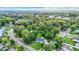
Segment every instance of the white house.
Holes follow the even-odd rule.
[[[55,15],[50,15],[49,14],[48,19],[51,19],[55,17]]]

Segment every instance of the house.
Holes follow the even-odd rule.
[[[16,18],[13,19],[17,21],[18,21],[18,20],[17,16]]]
[[[47,44],[48,43],[46,39],[43,37],[39,37],[41,38],[36,38],[36,42],[44,43]]]
[[[39,19],[39,15],[35,15],[35,18],[38,19]]]
[[[67,34],[67,38],[68,37],[73,39],[75,36],[76,38],[76,36],[69,34]]]
[[[16,49],[14,48],[12,48],[7,51],[16,51]]]
[[[67,32],[65,31],[61,31],[59,32],[62,38],[65,38],[63,37],[67,36]]]
[[[79,42],[79,38],[74,38],[73,41],[77,42],[78,44]]]
[[[4,27],[0,29],[0,37],[2,37],[2,35],[5,29],[5,27]]]
[[[0,29],[0,37],[2,37],[2,33],[3,33]]]
[[[79,47],[79,38],[75,38],[72,40],[76,42],[76,46]]]
[[[79,33],[79,30],[76,30],[73,32],[78,33]]]
[[[78,30],[73,31],[77,34],[78,34],[79,37],[79,30]]]
[[[69,17],[63,17],[62,19],[69,21],[72,19]]]
[[[55,15],[52,15],[48,16],[48,19],[51,19],[55,17]]]
[[[79,49],[79,43],[76,43],[76,45]]]
[[[57,16],[56,19],[62,19],[62,17],[61,16]]]
[[[13,27],[13,25],[11,21],[9,24],[10,27]]]
[[[5,48],[5,45],[1,44],[0,45],[0,49]]]

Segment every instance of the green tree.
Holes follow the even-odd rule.
[[[38,50],[41,48],[42,48],[43,44],[42,44],[38,42],[35,42],[30,46]]]
[[[75,42],[70,38],[66,37],[64,38],[64,42],[68,44],[75,45],[77,43]]]
[[[9,38],[7,37],[3,37],[2,39],[2,43],[7,43],[9,40]]]
[[[55,38],[53,40],[57,42],[58,46],[61,47],[63,40],[61,36],[59,35],[61,34],[56,34]]]
[[[43,36],[42,35],[41,33],[40,33],[38,33],[36,37],[38,38]]]
[[[49,42],[49,44],[45,44],[43,47],[44,50],[47,51],[51,51],[56,49],[56,42],[54,41],[55,42],[51,42],[53,41]]]
[[[17,51],[24,51],[24,47],[20,46],[22,45],[16,44],[16,47]]]
[[[76,24],[75,24],[71,25],[72,32],[73,31],[77,29],[77,28]]]
[[[22,30],[22,35],[23,41],[27,44],[28,44],[33,40],[30,38],[29,31],[27,29],[23,29],[25,30]]]
[[[23,26],[16,25],[15,27],[14,25],[14,32],[20,37],[22,37],[22,35],[21,31],[26,28]]]

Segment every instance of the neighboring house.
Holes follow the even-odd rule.
[[[78,44],[79,42],[79,38],[74,38],[73,41],[77,42]]]
[[[2,37],[2,33],[3,33],[0,29],[0,37]]]
[[[63,17],[62,19],[69,21],[72,19],[69,17]]]
[[[0,37],[2,37],[2,35],[4,31],[4,30],[7,28],[3,27],[0,29]]]
[[[16,18],[13,19],[17,21],[18,21],[18,20],[17,16]]]
[[[73,31],[77,34],[78,34],[79,37],[79,30],[78,30]]]
[[[79,43],[76,43],[76,45],[79,49]]]
[[[69,34],[67,35],[66,36],[73,39],[75,37],[73,35]]]
[[[48,16],[48,19],[51,19],[55,17],[55,15],[52,15]]]
[[[16,49],[15,48],[11,48],[7,51],[16,51]]]
[[[13,25],[11,21],[9,24],[10,27],[13,27]]]
[[[79,30],[76,30],[73,32],[78,33],[79,33]]]
[[[6,47],[4,44],[0,44],[0,49],[2,49]]]
[[[36,41],[37,42],[43,43],[47,44],[48,43],[46,39],[43,37],[39,37],[41,38],[37,38]]]
[[[55,17],[58,19],[59,19],[63,18],[60,16]]]
[[[35,18],[38,19],[40,18],[39,15],[35,15]]]
[[[79,47],[79,38],[75,38],[72,40],[76,42],[76,46]]]
[[[67,36],[67,32],[65,31],[61,31],[59,32],[62,38],[65,38],[63,37]]]

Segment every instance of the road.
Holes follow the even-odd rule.
[[[74,51],[68,47],[70,47],[79,49],[79,47],[71,45],[72,44],[63,43],[63,46],[61,48],[62,50],[67,51]]]
[[[75,46],[65,43],[64,42],[62,48],[61,46],[62,50],[67,51],[72,51],[68,48],[70,47],[77,48],[79,49],[79,47]],[[70,30],[71,32],[70,27],[68,30],[64,31],[60,31],[60,35],[62,36],[63,39],[66,35],[69,35]]]
[[[36,51],[36,50],[28,45],[27,45],[22,42],[17,38],[16,38],[14,34],[13,29],[12,29],[9,34],[10,38],[16,42],[17,43],[24,47],[26,49],[30,51]]]

